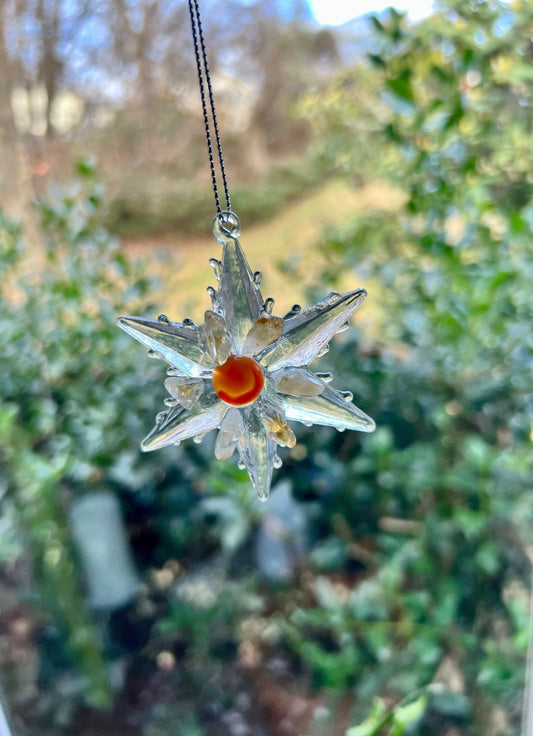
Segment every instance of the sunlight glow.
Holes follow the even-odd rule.
[[[384,0],[357,0],[353,2],[345,0],[310,0],[316,19],[319,23],[326,25],[339,25],[358,16],[371,12],[379,12],[392,5],[399,10],[408,12],[409,18],[413,21],[419,20],[431,14],[433,5],[432,0],[397,0],[397,2]]]

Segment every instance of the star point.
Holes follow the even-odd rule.
[[[369,432],[375,429],[374,421],[352,403],[350,392],[342,393],[329,386],[326,375],[311,373],[308,363],[326,351],[329,342],[344,326],[366,297],[366,290],[359,289],[343,294],[332,293],[316,305],[303,310],[297,305],[283,318],[272,315],[273,299],[263,300],[260,290],[260,272],[252,272],[237,238],[240,233],[240,224],[233,212],[216,216],[213,231],[223,249],[222,260],[212,259],[219,289],[210,288],[213,309],[206,311],[203,325],[172,322],[163,314],[157,319],[123,316],[118,319],[118,326],[147,347],[150,355],[165,360],[169,365],[165,387],[171,396],[167,401],[167,409],[157,414],[155,427],[140,445],[143,451],[155,450],[192,437],[199,441],[210,430],[219,429],[214,450],[217,459],[228,460],[237,448],[240,466],[245,467],[260,500],[268,498],[273,470],[282,464],[276,453],[277,445],[293,447],[297,441],[287,420]]]

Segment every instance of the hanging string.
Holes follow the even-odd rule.
[[[224,163],[212,88],[199,8],[198,0],[190,0],[188,1],[196,63],[200,90],[206,137],[214,196],[217,213],[221,214],[221,208],[211,134],[205,88],[207,86],[209,102],[222,180],[226,204],[226,210],[231,212],[231,205]]]

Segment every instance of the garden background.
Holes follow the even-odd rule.
[[[5,0],[0,9],[0,191],[4,209],[0,217],[0,464],[0,699],[14,736],[403,736],[511,736],[520,734],[530,625],[532,493],[532,203],[533,7],[529,1],[443,0],[431,16],[415,25],[393,10],[335,27],[318,26],[306,2],[204,2],[204,23],[233,204],[243,224],[242,244],[281,314],[330,291],[365,285],[370,295],[350,327],[319,361],[378,423],[372,435],[296,426],[298,445],[285,453],[268,503],[255,500],[245,470],[213,459],[213,438],[145,455],[138,449],[164,399],[164,367],[114,326],[119,313],[201,318],[217,244],[210,234],[213,207],[186,4],[177,0]]]

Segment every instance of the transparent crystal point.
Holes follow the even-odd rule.
[[[340,428],[368,432],[372,432],[375,428],[374,421],[353,404],[346,401],[346,397],[339,392],[326,385],[321,395],[310,397],[299,397],[280,395],[279,398],[288,419],[306,423],[325,425]]]
[[[202,394],[192,408],[175,407],[159,414],[156,419],[156,425],[149,435],[141,442],[141,448],[145,451],[155,450],[188,438],[204,434],[218,427],[228,409],[227,405],[223,403],[213,391],[209,391]]]
[[[212,360],[215,365],[220,365],[224,363],[232,351],[233,347],[231,339],[226,327],[226,322],[222,316],[211,310],[205,311],[205,318],[203,330],[207,350]]]
[[[245,466],[260,500],[266,500],[269,494],[276,451],[276,443],[268,437],[260,415],[253,404],[244,410],[244,424],[245,430],[243,439],[239,445],[239,452],[241,461]]]
[[[158,320],[139,317],[123,316],[117,319],[118,326],[155,353],[177,369],[183,374],[190,377],[201,377],[212,367],[210,358],[206,352],[197,326],[163,322]]]
[[[274,344],[266,348],[259,357],[262,364],[272,370],[288,366],[298,366],[307,365],[331,339],[339,328],[353,313],[366,297],[366,291],[362,288],[339,296],[332,295],[322,302],[297,314],[285,323],[282,337]]]
[[[268,346],[275,342],[281,337],[283,328],[283,319],[275,316],[266,315],[259,318],[250,330],[246,337],[242,350],[242,354],[246,356],[254,356]]]
[[[203,392],[204,388],[204,383],[202,379],[191,379],[187,377],[180,376],[178,377],[170,377],[166,379],[164,384],[167,391],[180,403],[183,408],[188,409],[192,408]]]
[[[240,411],[236,409],[230,409],[221,423],[215,444],[215,455],[218,460],[226,460],[230,458],[244,434],[244,422]]]
[[[287,367],[274,372],[270,377],[276,391],[280,393],[293,396],[306,397],[318,396],[324,389],[325,385],[323,381],[303,367]]]
[[[225,236],[219,232],[216,236],[223,246],[222,265],[218,293],[219,305],[224,314],[227,327],[233,339],[237,352],[241,352],[246,337],[252,327],[261,315],[263,307],[263,300],[249,265],[237,239],[229,235]]]

